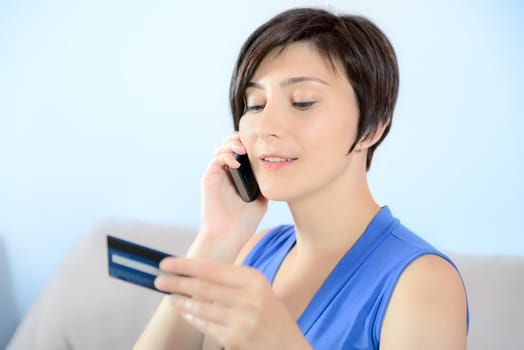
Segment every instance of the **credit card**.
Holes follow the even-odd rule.
[[[159,265],[163,259],[172,255],[112,236],[107,234],[108,261],[109,275],[115,278],[139,285],[156,291],[163,292],[155,288],[154,283],[155,278],[160,274]]]

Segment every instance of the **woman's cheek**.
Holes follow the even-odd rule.
[[[253,116],[243,115],[239,122],[239,133],[240,139],[242,143],[248,149],[248,153],[253,142],[255,135],[255,119]]]

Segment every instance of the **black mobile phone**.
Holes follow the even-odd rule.
[[[259,193],[259,187],[251,167],[247,154],[241,155],[234,153],[235,159],[242,165],[237,169],[229,167],[229,170],[233,180],[236,189],[241,198],[246,202],[250,202],[255,200]]]

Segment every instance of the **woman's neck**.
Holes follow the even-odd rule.
[[[373,199],[368,187],[365,173],[360,176],[352,177],[343,177],[329,186],[308,196],[288,203],[294,221],[297,241],[296,247],[297,253],[316,256],[335,254],[347,251],[358,239],[381,208]]]

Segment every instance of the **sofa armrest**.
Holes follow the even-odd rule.
[[[196,229],[167,227],[142,223],[104,223],[91,233],[71,251],[47,284],[18,327],[7,348],[11,350],[26,349],[131,349],[162,297],[162,294],[109,277],[107,265],[106,234],[110,234],[176,255],[183,255],[188,248],[196,233]]]

